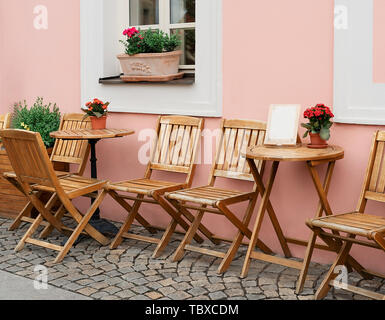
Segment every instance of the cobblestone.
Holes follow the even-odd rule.
[[[120,300],[124,299],[137,300],[239,300],[243,299],[254,300],[270,299],[295,300],[313,300],[315,291],[328,269],[327,265],[311,263],[305,287],[300,295],[294,294],[299,272],[296,270],[255,260],[251,262],[248,276],[243,280],[240,275],[247,247],[242,247],[227,272],[222,275],[216,273],[220,259],[189,252],[185,256],[180,262],[170,262],[170,257],[180,243],[181,235],[175,235],[165,254],[158,259],[151,259],[153,246],[133,240],[125,240],[119,248],[111,251],[106,247],[102,247],[90,239],[84,239],[72,249],[61,264],[53,264],[54,252],[27,245],[19,254],[13,251],[17,242],[26,231],[27,225],[13,232],[8,231],[11,221],[0,218],[0,270],[35,279],[34,267],[40,263],[48,268],[49,285],[84,295],[96,300]],[[349,280],[364,288],[385,292],[385,281],[377,280],[363,280],[357,273],[349,274]],[[350,294],[342,290],[331,290],[325,299],[346,300],[365,300],[362,296]],[[135,226],[132,231],[144,236],[148,234],[147,230]],[[54,240],[59,243],[64,239],[58,235]],[[204,246],[210,248],[211,243]]]

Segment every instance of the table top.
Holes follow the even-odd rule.
[[[85,129],[76,129],[74,130],[65,130],[53,132],[49,133],[51,137],[56,139],[75,140],[95,140],[113,138],[126,136],[131,135],[135,133],[135,131],[130,129],[103,129],[99,130]]]
[[[260,160],[279,161],[311,161],[334,160],[338,160],[344,158],[344,151],[342,147],[336,146],[331,145],[324,149],[314,149],[308,148],[306,144],[302,144],[301,146],[297,147],[284,147],[262,146],[252,146],[247,149],[246,153],[242,154],[248,158]]]

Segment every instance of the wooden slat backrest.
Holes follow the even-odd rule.
[[[9,114],[1,115],[0,116],[0,130],[5,129],[6,129],[10,128],[11,116],[11,114],[7,113]],[[2,147],[2,143],[0,138],[0,151]]]
[[[385,131],[376,131],[374,134],[367,168],[361,195],[357,209],[358,212],[364,212],[367,200],[373,200],[383,202],[385,202],[385,143]]]
[[[57,139],[55,143],[51,157],[51,161],[58,162],[62,162],[71,164],[75,164],[79,165],[79,171],[84,171],[85,165],[87,160],[87,156],[89,151],[89,146],[87,140],[67,140]],[[59,130],[66,130],[87,129],[91,129],[91,122],[89,118],[83,120],[83,114],[64,114],[61,121]],[[84,172],[78,172],[81,174]]]
[[[46,149],[39,133],[21,130],[0,130],[0,136],[6,149],[8,157],[20,183],[23,188],[32,184],[36,183],[50,187],[54,187],[58,185],[57,177],[54,172],[53,166],[48,156]],[[23,190],[27,192],[28,194],[28,190]]]
[[[149,166],[149,170],[157,170],[181,173],[186,173],[190,178],[195,165],[194,163],[204,123],[204,119],[184,116],[163,116],[158,119],[157,134],[153,152]]]
[[[242,155],[242,153],[246,152],[247,147],[255,145],[262,145],[264,140],[266,129],[266,123],[260,121],[246,120],[223,120],[222,127],[222,136],[221,136],[217,152],[215,163],[212,170],[213,177],[221,177],[228,178],[251,181],[255,181],[246,160]],[[261,170],[263,162],[261,161],[256,161],[258,169]]]
[[[8,113],[9,114],[1,115],[0,116],[0,130],[3,129],[8,129],[10,126],[11,115]]]

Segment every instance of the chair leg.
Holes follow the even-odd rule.
[[[52,233],[54,229],[52,225],[47,225],[40,234],[39,237],[41,239],[45,239]],[[55,215],[55,217],[59,220],[61,220],[63,217],[66,211],[64,206],[62,204],[59,209],[57,211]]]
[[[168,244],[170,240],[172,235],[175,231],[176,228],[178,224],[174,219],[172,219],[165,231],[152,256],[153,259],[160,257],[163,251]]]
[[[310,240],[309,240],[303,263],[303,265],[298,281],[297,280],[296,294],[300,294],[302,291],[304,287],[304,283],[305,283],[308,271],[315,245],[317,237],[317,234],[316,234],[313,229],[312,232]]]
[[[155,192],[151,195],[165,211],[186,231],[189,230],[189,226],[186,222],[177,211],[175,211],[165,199],[160,195]],[[196,233],[194,235],[194,239],[199,243],[203,243],[204,240]]]
[[[328,293],[331,287],[329,282],[338,276],[335,272],[335,268],[340,265],[344,265],[350,251],[353,243],[351,242],[345,242],[342,246],[337,258],[331,267],[329,271],[326,276],[322,282],[315,295],[315,299],[318,300],[323,299]]]
[[[28,203],[18,215],[13,222],[11,226],[10,226],[8,230],[11,231],[13,231],[19,228],[22,222],[22,218],[28,215],[34,207],[33,206],[31,202],[28,202]]]
[[[238,231],[236,236],[230,247],[227,252],[220,265],[217,272],[221,274],[227,271],[227,270],[234,258],[241,244],[244,237],[244,235],[242,232]],[[242,222],[246,227],[248,227],[257,201],[257,196],[249,202],[244,218]],[[259,245],[263,248],[262,250],[266,253],[272,253],[270,249],[267,246],[266,248],[261,244],[263,243],[257,243],[257,245]]]
[[[123,236],[130,228],[135,219],[137,213],[140,207],[142,202],[140,200],[144,197],[143,195],[139,195],[137,200],[136,200],[131,208],[131,211],[128,211],[128,215],[124,223],[118,233],[115,237],[110,246],[110,249],[115,249],[121,244],[123,240]],[[112,191],[109,191],[109,193],[115,200],[119,197],[116,192]],[[129,207],[120,202],[118,202],[121,206],[127,210]],[[128,205],[125,201],[123,202],[127,205]]]
[[[79,236],[85,228],[88,225],[89,221],[103,200],[107,193],[103,190],[95,200],[91,207],[89,208],[87,212],[79,222],[78,220],[78,226],[76,227],[64,246],[62,250],[58,255],[54,261],[54,263],[60,263],[64,258],[71,248]],[[70,211],[69,212],[72,216],[73,212]]]
[[[15,252],[19,252],[20,251],[24,248],[26,240],[31,237],[43,221],[43,217],[40,213],[39,215],[31,225],[30,227],[19,242],[15,249]]]
[[[119,194],[113,190],[109,190],[108,192],[113,199],[124,208],[127,212],[131,212],[132,210],[132,206],[126,202],[123,198],[119,197]],[[152,225],[137,212],[135,219],[145,228],[152,234],[156,234],[157,230],[151,226]]]
[[[385,241],[383,236],[382,236],[378,233],[377,232],[374,236],[374,239],[379,246],[385,251]]]
[[[169,198],[169,202],[180,212],[192,223],[194,221],[195,217],[190,211],[180,205],[178,201],[170,199]],[[217,239],[214,238],[214,234],[209,230],[202,224],[198,227],[199,231],[210,240],[213,244],[218,245],[222,242],[221,241]],[[206,205],[202,205],[202,209],[206,208]]]
[[[360,264],[351,256],[349,255],[346,260],[346,264],[349,266],[353,267],[364,279],[368,280],[373,279],[373,276],[365,271],[365,268]],[[341,241],[335,241],[331,238],[325,236],[321,233],[317,234],[333,251],[338,253],[340,250],[342,245]],[[349,267],[348,270],[349,272]]]
[[[44,219],[42,214],[40,213],[38,217],[35,220],[27,231],[19,242],[15,249],[16,253],[20,251],[24,248],[26,240],[31,237],[43,221]],[[50,199],[44,207],[44,210],[50,211],[58,199],[57,194],[53,194]]]
[[[108,238],[107,238],[97,230],[91,225],[90,224],[86,224],[84,228],[84,231],[91,237],[102,245],[106,245],[110,242]],[[64,206],[66,210],[78,224],[82,221],[83,217],[84,217],[76,207],[75,207],[71,201],[64,198],[65,199],[61,199]],[[94,202],[91,207],[95,212],[102,200],[103,200],[107,193],[103,190],[94,201]]]
[[[172,258],[172,261],[175,262],[179,261],[183,258],[185,251],[185,249],[186,245],[190,244],[193,238],[197,231],[203,217],[204,213],[203,211],[199,211],[196,216],[193,222],[190,226],[185,235],[185,236],[180,244],[177,249]]]

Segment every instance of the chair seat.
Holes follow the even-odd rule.
[[[101,181],[101,180],[86,178],[81,176],[73,175],[68,175],[68,172],[66,176],[59,178],[59,182],[61,186],[66,193],[70,198],[74,198],[94,192],[100,190],[106,183],[106,181]],[[32,185],[33,190],[42,191],[55,192],[54,188],[41,185]]]
[[[246,195],[253,195],[254,193],[247,192],[247,193],[244,192],[222,189],[210,186],[203,186],[205,187],[200,187],[188,189],[183,190],[167,194],[166,197],[170,199],[181,201],[185,201],[202,204],[213,206],[215,206],[218,201],[222,201],[226,200],[230,198],[242,197]]]
[[[185,184],[163,181],[148,179],[135,179],[137,180],[132,180],[115,183],[108,185],[108,189],[112,190],[139,194],[146,195],[150,196],[153,192],[163,193],[181,189],[185,187]]]
[[[385,218],[377,216],[366,214],[359,213],[353,212],[355,213],[349,213],[324,217],[308,221],[308,225],[311,227],[313,226],[353,234],[370,238],[372,233],[377,231],[379,229],[385,227]]]

